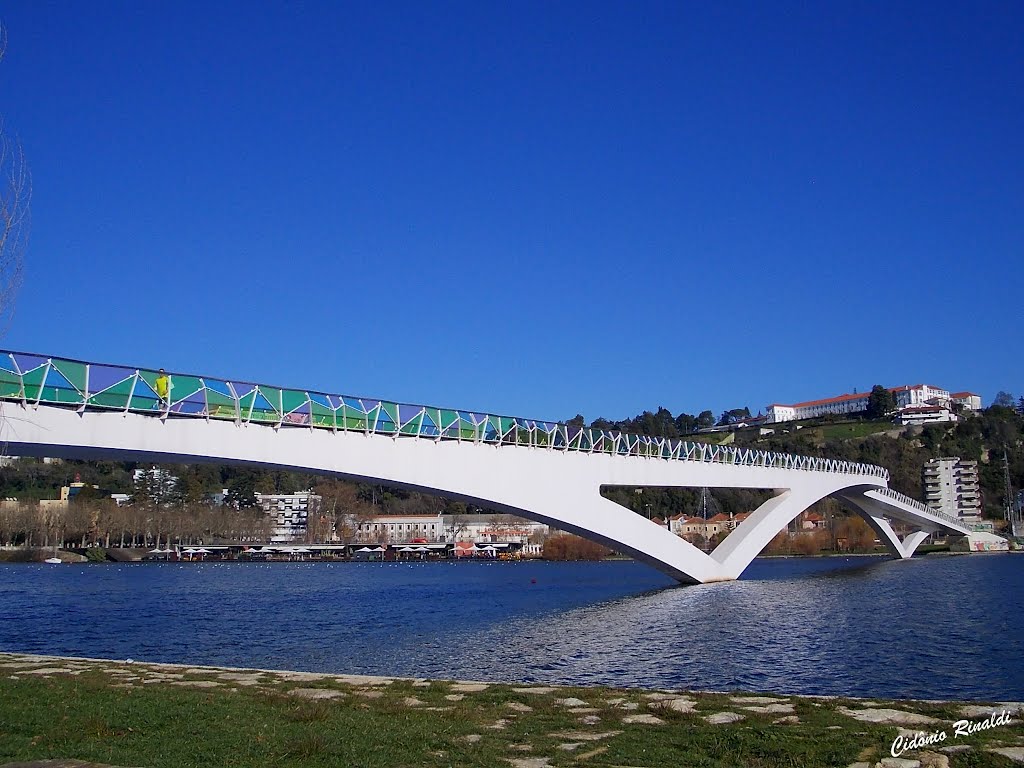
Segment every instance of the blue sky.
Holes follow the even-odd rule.
[[[1024,4],[1018,3],[709,3],[136,3],[31,2],[5,2],[0,14],[10,41],[0,68],[0,115],[23,144],[33,172],[32,235],[16,315],[0,345],[21,350],[541,418],[622,418],[662,405],[676,413],[793,402],[884,384],[926,383],[978,392],[987,404],[1000,388],[1023,394],[1021,283],[1024,276]]]

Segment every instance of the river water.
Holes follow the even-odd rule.
[[[929,556],[902,562],[873,557],[756,560],[738,582],[681,587],[651,568],[629,561],[594,563],[210,563],[56,566],[0,565],[0,650],[120,659],[418,677],[913,698],[1024,700],[1024,554],[974,554],[965,556]]]

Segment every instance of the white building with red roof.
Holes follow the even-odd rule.
[[[833,397],[792,404],[773,403],[767,407],[766,422],[780,422],[816,418],[828,415],[839,415],[865,412],[868,408],[870,391],[861,393],[844,394]],[[927,384],[917,384],[887,388],[893,395],[897,409],[931,406],[947,407],[952,402],[957,402],[947,390]],[[963,397],[962,404],[971,410],[980,409],[980,397],[971,393],[965,392],[956,394]]]

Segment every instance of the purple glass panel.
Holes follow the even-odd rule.
[[[255,389],[255,385],[242,382],[232,382],[229,382],[234,389],[235,393],[239,398],[243,397]]]
[[[39,356],[20,354],[14,354],[13,356],[16,363],[22,373],[32,370],[46,363],[47,359]]]
[[[134,370],[128,368],[109,366],[103,366],[91,365],[89,371],[89,391],[93,394],[106,389],[134,375]]]
[[[422,409],[418,406],[398,404],[398,410],[399,420],[402,425],[417,417]]]
[[[197,402],[190,400],[186,400],[175,404],[170,408],[170,412],[186,415],[205,415],[205,402]]]

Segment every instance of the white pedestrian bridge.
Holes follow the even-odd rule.
[[[525,517],[586,537],[628,554],[686,583],[735,580],[777,533],[809,506],[826,497],[835,498],[863,517],[895,556],[908,559],[931,531],[968,533],[961,523],[889,488],[887,471],[872,465],[572,427],[557,423],[277,387],[209,377],[151,370],[0,351],[0,435],[10,455],[113,459],[180,463],[213,462],[299,470],[441,494]],[[709,553],[599,494],[603,485],[771,489],[772,495]],[[911,531],[901,540],[892,527],[895,520]]]

